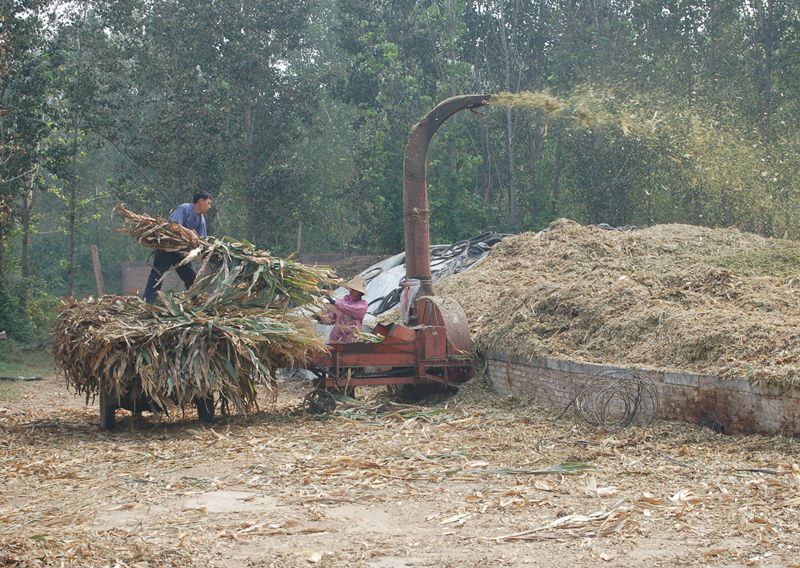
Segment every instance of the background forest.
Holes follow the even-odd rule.
[[[166,215],[200,188],[214,193],[210,233],[245,239],[283,256],[295,250],[297,228],[302,221],[303,251],[395,254],[403,248],[402,159],[409,128],[442,99],[464,93],[535,92],[527,97],[506,97],[479,113],[461,113],[440,130],[431,146],[428,179],[432,211],[431,242],[452,242],[489,229],[510,232],[540,229],[557,217],[614,225],[676,222],[739,228],[769,236],[800,238],[800,4],[795,0],[101,0],[84,1],[0,0],[0,327],[21,343],[42,336],[55,297],[94,293],[90,245],[98,246],[108,288],[119,293],[120,262],[146,259],[147,251],[117,231],[110,209],[121,201],[137,212]]]

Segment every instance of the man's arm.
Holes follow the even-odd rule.
[[[183,226],[188,228],[187,225],[187,221],[190,209],[182,205],[176,208],[172,213],[170,217],[170,220]],[[193,246],[199,246],[198,232],[200,237],[206,237],[204,219],[198,231],[191,231],[194,233]]]

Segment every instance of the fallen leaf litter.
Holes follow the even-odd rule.
[[[134,423],[126,412],[116,433],[99,431],[96,410],[65,399],[56,380],[27,385],[28,397],[2,403],[0,447],[0,565],[162,566],[297,566],[313,556],[324,566],[368,566],[382,558],[415,558],[421,545],[427,560],[441,566],[490,565],[492,559],[548,558],[552,566],[567,566],[608,555],[623,559],[652,551],[652,566],[694,565],[711,559],[748,565],[767,554],[777,563],[800,556],[796,535],[800,510],[800,470],[796,440],[781,438],[721,436],[692,425],[659,422],[647,429],[634,428],[614,433],[575,425],[568,420],[553,421],[559,410],[536,403],[499,398],[480,380],[469,384],[454,398],[422,406],[396,404],[378,387],[362,389],[359,403],[341,403],[332,416],[312,417],[299,410],[307,384],[283,382],[277,404],[254,415],[229,417],[211,428],[202,427],[191,417],[146,417]]]

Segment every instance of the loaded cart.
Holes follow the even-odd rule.
[[[445,120],[459,111],[481,107],[489,99],[489,95],[464,95],[448,99],[439,104],[411,130],[404,157],[404,232],[406,247],[406,282],[419,281],[419,289],[415,298],[407,298],[409,313],[403,315],[405,324],[378,325],[373,332],[383,340],[376,343],[340,343],[331,345],[329,353],[317,358],[310,369],[316,374],[315,389],[305,397],[305,409],[313,414],[332,410],[336,406],[332,391],[348,392],[355,386],[380,385],[406,385],[412,387],[439,385],[455,387],[473,377],[474,369],[468,323],[463,310],[456,302],[434,297],[431,271],[429,225],[429,207],[426,182],[426,160],[428,147],[434,133]]]
[[[290,259],[281,259],[248,244],[206,236],[195,249],[196,237],[180,226],[163,219],[136,214],[119,205],[115,210],[125,221],[124,229],[148,247],[188,252],[183,262],[198,260],[200,276],[183,294],[163,293],[158,303],[148,304],[137,296],[106,295],[78,300],[65,298],[53,327],[53,358],[71,390],[86,396],[87,403],[99,399],[101,428],[114,428],[116,409],[123,408],[137,414],[147,410],[156,413],[172,412],[174,407],[196,411],[201,422],[213,422],[216,400],[223,409],[233,409],[244,414],[257,410],[256,397],[260,395],[276,396],[275,370],[298,362],[307,363],[325,346],[306,318],[288,312],[292,309],[320,305],[323,294],[334,282],[328,270],[310,267]]]

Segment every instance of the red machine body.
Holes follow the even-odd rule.
[[[334,389],[346,392],[354,386],[381,385],[411,385],[442,384],[454,386],[470,378],[473,374],[472,343],[463,309],[455,302],[432,297],[423,297],[416,301],[417,322],[412,327],[396,323],[387,325],[379,324],[373,332],[383,337],[383,341],[376,343],[339,343],[330,345],[330,352],[317,360],[314,371],[318,374],[317,388]]]
[[[472,346],[467,319],[461,306],[456,302],[434,297],[431,273],[429,235],[429,205],[426,180],[427,153],[429,144],[438,127],[451,116],[462,110],[478,108],[487,102],[489,95],[462,95],[445,100],[428,113],[411,131],[404,155],[404,223],[407,278],[420,280],[419,294],[411,311],[409,325],[394,324],[377,326],[374,333],[383,337],[380,343],[347,343],[330,345],[330,352],[316,360],[312,369],[317,376],[316,389],[306,397],[306,408],[310,413],[332,410],[336,403],[329,391],[351,392],[352,387],[371,385],[425,385],[440,384],[456,386],[474,376]]]

